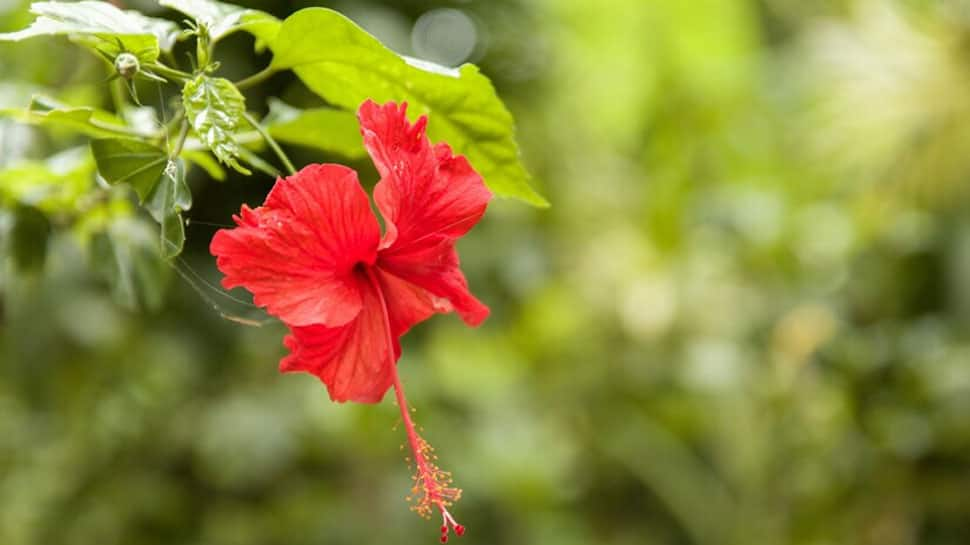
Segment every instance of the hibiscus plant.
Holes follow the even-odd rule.
[[[21,108],[1,109],[0,115],[28,124],[76,132],[91,138],[84,150],[68,150],[71,161],[25,161],[0,170],[0,206],[13,212],[12,245],[15,261],[29,265],[43,262],[44,240],[51,229],[71,229],[91,252],[108,251],[117,290],[131,298],[138,287],[151,288],[156,279],[144,260],[177,260],[185,242],[185,214],[193,202],[185,172],[198,167],[211,179],[224,179],[227,169],[276,181],[261,207],[242,207],[234,228],[219,230],[210,243],[226,288],[246,287],[256,304],[290,328],[280,370],[309,372],[322,379],[332,400],[377,403],[393,388],[406,434],[414,470],[413,509],[426,518],[437,512],[442,517],[441,540],[464,531],[447,509],[460,495],[413,423],[397,369],[401,335],[431,315],[454,311],[469,325],[479,325],[489,308],[472,295],[460,268],[454,243],[480,220],[493,193],[543,207],[546,203],[531,187],[515,141],[513,120],[486,77],[472,64],[453,69],[396,54],[341,14],[326,8],[304,8],[282,20],[264,12],[209,0],[159,0],[159,5],[181,16],[183,24],[116,7],[113,3],[88,0],[74,3],[38,2],[31,5],[36,20],[23,30],[0,35],[0,42],[63,34],[104,59],[115,98],[115,112],[38,93]],[[292,71],[326,106],[301,110],[270,97],[269,114],[261,118],[249,110],[244,92],[282,71]],[[383,229],[354,170],[335,164],[294,165],[279,143],[306,146],[351,158],[368,152],[381,176],[372,193]],[[235,82],[220,76],[218,42],[236,31],[252,35],[256,50],[273,53],[266,69]],[[168,105],[138,95],[153,86],[179,97]],[[146,244],[141,215],[157,222],[157,243]]]

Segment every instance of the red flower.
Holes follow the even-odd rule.
[[[384,237],[354,170],[336,164],[310,165],[291,177],[278,180],[262,207],[253,209],[243,206],[235,229],[218,231],[210,246],[225,277],[221,283],[227,288],[243,286],[254,294],[254,302],[291,327],[293,333],[284,340],[291,353],[279,363],[282,371],[307,371],[322,379],[334,401],[379,402],[392,384],[392,368],[400,353],[398,337],[434,313],[455,311],[470,325],[479,325],[490,311],[469,292],[454,245],[482,216],[492,195],[464,157],[454,156],[446,143],[432,147],[425,134],[426,116],[411,125],[405,116],[406,105],[379,105],[367,100],[358,111],[365,143],[382,177],[373,193],[386,227]],[[389,347],[387,328],[393,341]]]
[[[320,377],[334,401],[379,402],[393,384],[416,462],[417,511],[427,516],[434,505],[442,509],[444,541],[449,523],[459,535],[465,530],[444,509],[461,491],[449,487],[450,477],[430,462],[430,446],[414,432],[396,369],[400,351],[399,338],[413,326],[437,312],[457,312],[468,325],[479,325],[490,311],[471,294],[460,268],[454,243],[480,220],[492,195],[464,157],[453,155],[448,144],[431,145],[424,132],[428,117],[422,116],[412,125],[405,116],[406,104],[381,106],[367,100],[358,111],[364,142],[381,176],[373,195],[385,225],[384,237],[354,170],[334,164],[310,165],[291,177],[279,179],[262,206],[252,210],[244,205],[235,220],[238,227],[217,232],[209,247],[225,277],[222,283],[225,288],[243,286],[254,294],[254,302],[291,327],[284,343],[291,353],[280,362],[281,371],[305,371]]]

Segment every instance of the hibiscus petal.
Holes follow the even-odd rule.
[[[398,338],[408,331],[412,326],[425,320],[436,312],[445,313],[453,311],[453,307],[448,300],[433,295],[423,288],[378,268],[375,268],[380,285],[386,301],[389,318],[389,324],[394,338]]]
[[[284,344],[292,353],[280,361],[280,370],[284,372],[306,372],[317,376],[327,387],[331,399],[340,402],[351,401],[367,403],[375,403],[380,401],[393,382],[393,375],[391,367],[400,355],[400,348],[395,336],[393,358],[389,353],[383,306],[375,289],[366,279],[358,279],[363,304],[361,312],[351,321],[343,326],[333,327],[314,325],[303,327],[291,327],[292,333],[284,339]]]
[[[380,246],[379,267],[409,284],[427,290],[429,298],[446,299],[467,323],[477,326],[488,314],[488,309],[470,293],[454,248],[455,241],[473,227],[482,216],[492,195],[480,177],[463,156],[452,156],[451,148],[444,143],[432,147],[424,132],[427,119],[424,115],[413,125],[406,119],[406,104],[387,103],[383,107],[367,100],[358,112],[365,144],[382,178],[374,190],[375,201],[385,221],[385,234]],[[443,313],[445,306],[437,304],[434,309]],[[395,300],[395,296],[388,294],[388,301]]]
[[[418,248],[412,245],[406,252],[381,252],[379,259],[379,267],[387,277],[398,277],[399,283],[389,283],[385,291],[385,295],[389,301],[406,301],[409,294],[398,286],[407,285],[416,286],[425,290],[433,303],[434,310],[438,312],[449,312],[454,309],[468,325],[476,326],[483,322],[489,314],[489,308],[471,294],[466,280],[460,269],[460,261],[453,242],[445,239],[438,246]],[[390,310],[393,321],[407,321],[407,316],[397,316],[396,309]],[[408,330],[409,324],[402,332]]]
[[[353,279],[353,272],[359,264],[374,264],[380,236],[380,228],[354,171],[342,165],[309,165],[294,175],[278,181],[262,206],[253,210],[243,205],[240,216],[235,217],[238,228],[217,231],[210,246],[211,253],[217,257],[217,267],[226,275],[221,284],[228,289],[241,285],[253,293],[255,303],[294,327],[315,324],[338,327],[353,320],[362,309],[362,300],[359,285]]]

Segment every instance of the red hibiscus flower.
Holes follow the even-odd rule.
[[[254,294],[254,302],[282,320],[292,331],[283,341],[291,353],[280,362],[281,371],[304,371],[320,377],[334,401],[379,402],[393,385],[414,456],[416,511],[427,517],[435,506],[443,516],[442,541],[446,541],[449,524],[460,536],[464,530],[445,509],[461,492],[450,486],[450,475],[431,463],[430,446],[414,430],[395,364],[400,355],[399,338],[413,326],[437,312],[456,312],[469,325],[479,325],[490,311],[470,293],[455,250],[455,242],[480,220],[492,195],[464,157],[453,155],[448,144],[431,145],[425,134],[426,116],[411,125],[405,116],[406,104],[377,104],[367,100],[358,111],[364,143],[382,178],[374,188],[374,201],[384,220],[384,236],[354,170],[335,164],[309,165],[293,176],[278,180],[261,207],[251,209],[244,205],[235,220],[238,227],[217,232],[209,247],[225,277],[222,283],[225,288],[244,287]]]

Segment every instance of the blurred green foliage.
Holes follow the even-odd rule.
[[[478,31],[471,57],[492,80],[516,117],[526,161],[553,207],[540,210],[499,199],[460,247],[469,282],[494,313],[482,328],[470,331],[452,317],[437,317],[407,335],[400,365],[418,421],[465,493],[454,514],[470,528],[462,542],[586,544],[960,544],[970,537],[970,90],[970,4],[963,0],[890,1],[702,0],[692,1],[481,0],[456,3],[409,0],[330,3],[403,54],[448,58],[450,42],[411,32],[443,8],[460,10]],[[277,374],[283,326],[246,327],[219,316],[248,309],[206,285],[219,279],[206,248],[212,232],[244,203],[261,203],[273,180],[235,177],[218,184],[194,170],[184,260],[171,267],[157,259],[157,227],[122,193],[107,191],[81,208],[61,206],[93,182],[91,158],[74,152],[48,157],[86,139],[0,120],[0,385],[0,543],[9,545],[431,543],[438,529],[406,511],[408,479],[391,399],[377,406],[331,404],[315,377]],[[60,38],[0,46],[0,108],[24,106],[38,92],[70,104],[110,105],[102,60]],[[247,97],[248,108],[266,110],[267,95],[306,109],[323,105],[292,76],[277,76]],[[252,54],[253,38],[238,34],[220,45],[225,78],[238,79],[265,67],[269,54]],[[0,32],[27,26],[26,4],[0,0]],[[335,160],[324,149],[290,148],[296,163]],[[282,18],[304,4],[248,3]],[[86,244],[109,256],[142,256],[88,263]],[[371,184],[377,174],[362,160],[353,164]],[[152,2],[125,2],[155,15]],[[149,293],[132,289],[134,281],[156,287]]]

